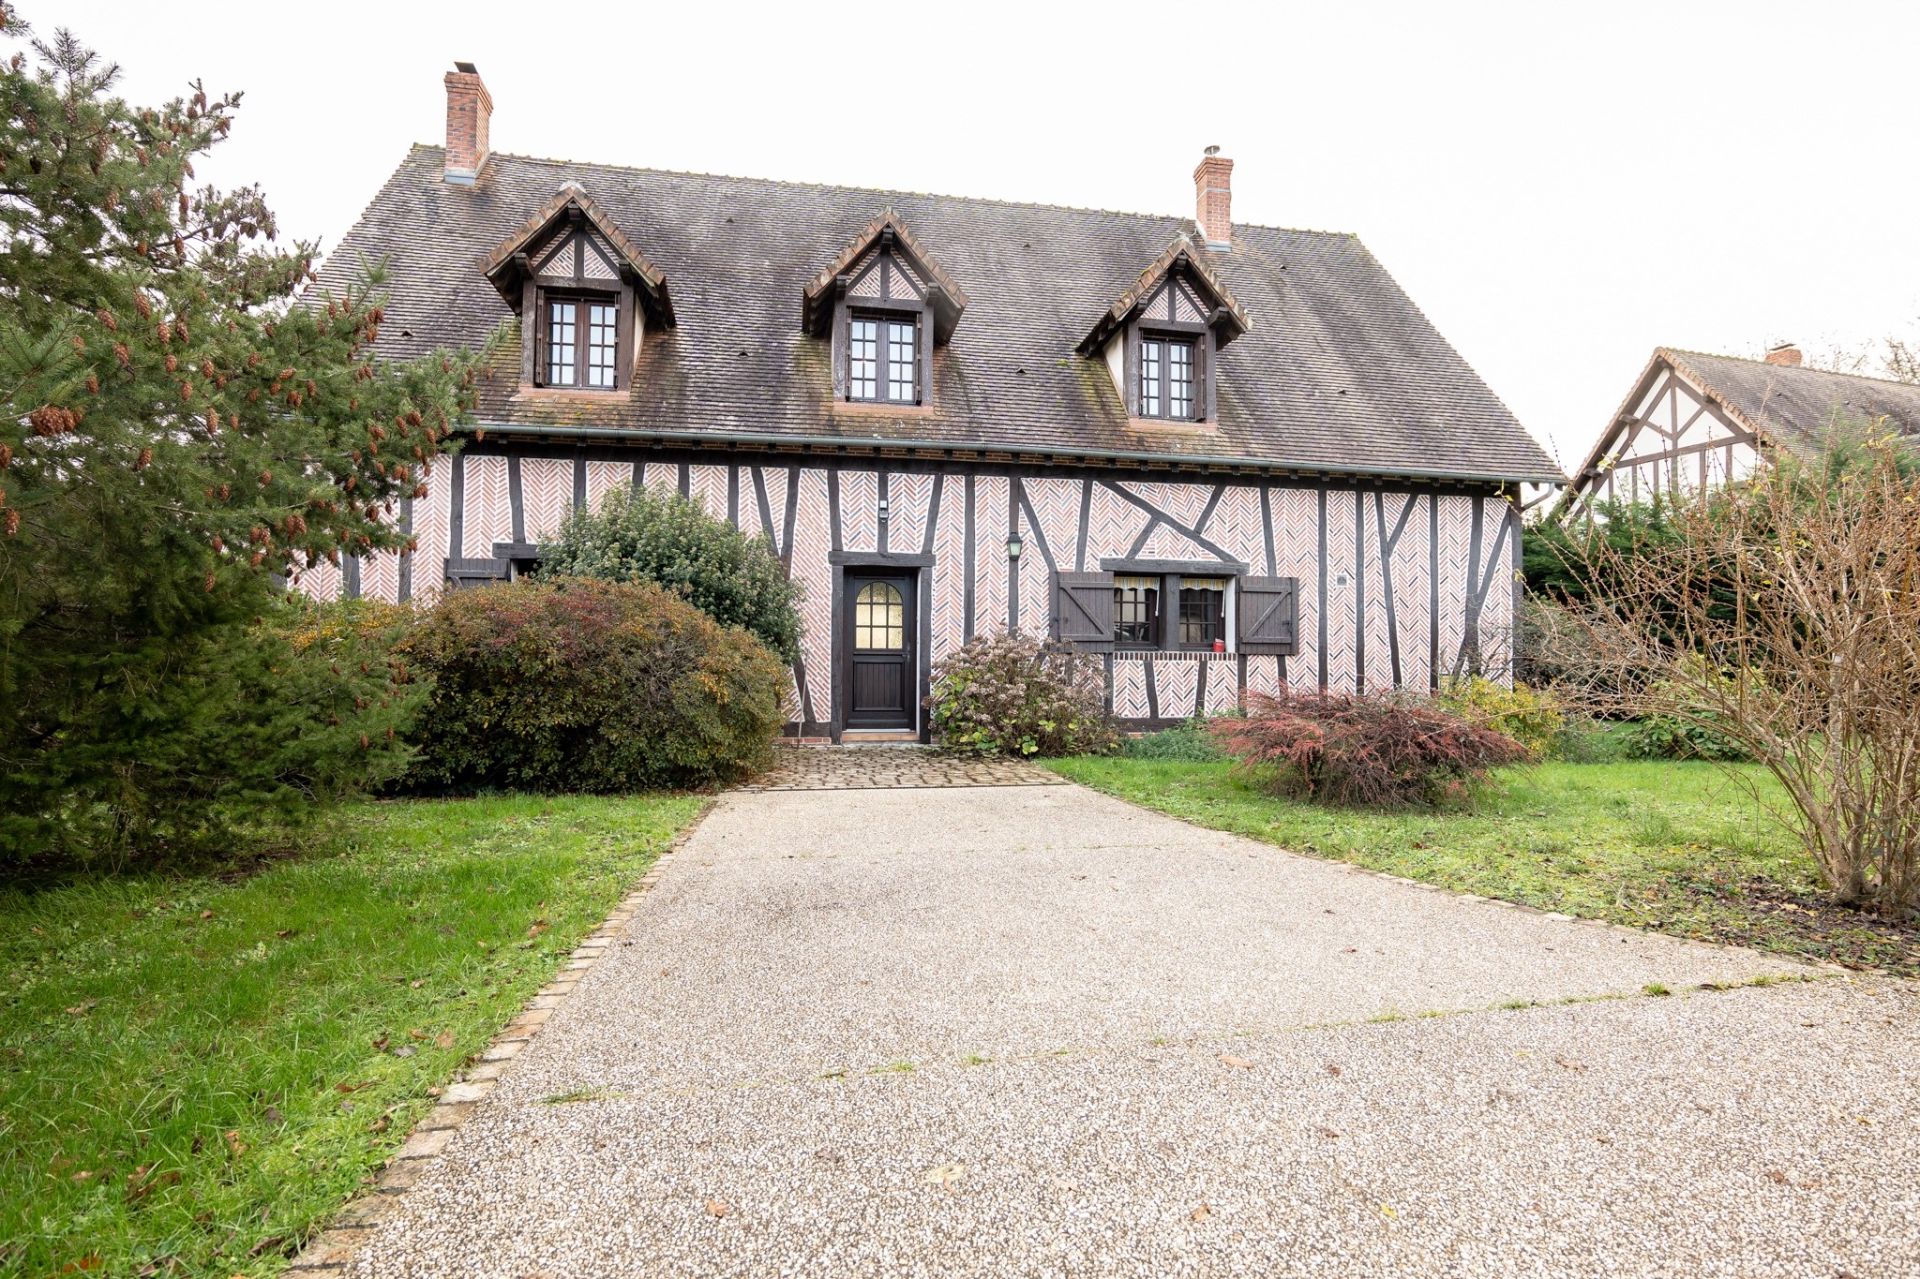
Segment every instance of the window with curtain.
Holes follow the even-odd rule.
[[[1156,576],[1117,575],[1114,579],[1114,620],[1116,645],[1128,647],[1159,647],[1159,599],[1163,580]]]
[[[1183,648],[1211,649],[1216,640],[1225,640],[1224,609],[1228,580],[1224,578],[1181,577],[1179,586],[1178,645]]]
[[[1113,634],[1115,646],[1122,649],[1211,650],[1216,641],[1227,641],[1227,598],[1232,578],[1173,574],[1117,573],[1113,578]]]

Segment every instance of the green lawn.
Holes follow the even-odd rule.
[[[1481,789],[1469,811],[1386,811],[1334,809],[1270,796],[1247,783],[1229,763],[1080,756],[1044,762],[1077,782],[1203,826],[1245,834],[1298,852],[1336,859],[1457,890],[1686,936],[1728,941],[1845,963],[1920,974],[1920,933],[1826,905],[1812,861],[1755,797],[1778,799],[1774,782],[1756,767],[1730,772],[1712,764],[1663,762],[1551,763],[1504,771]]]
[[[320,848],[242,876],[97,879],[34,891],[0,889],[0,1274],[269,1275],[365,1183],[431,1103],[430,1089],[446,1081],[562,963],[704,802],[696,796],[618,799],[524,797],[363,805],[349,811]]]

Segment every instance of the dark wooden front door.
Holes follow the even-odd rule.
[[[914,649],[915,641],[915,581],[912,575],[850,572],[846,575],[843,663],[848,728],[912,729],[916,726]]]

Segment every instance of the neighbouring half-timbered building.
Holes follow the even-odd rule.
[[[1779,450],[1808,459],[1825,450],[1836,431],[1881,431],[1920,437],[1920,386],[1869,376],[1805,367],[1798,347],[1782,343],[1758,360],[1658,347],[1553,509],[1556,518],[1578,518],[1608,504],[1649,502],[1688,497],[1749,476]]]
[[[603,166],[490,153],[490,96],[466,64],[447,76],[447,144],[412,149],[323,269],[322,288],[344,289],[367,261],[386,260],[390,295],[378,345],[396,359],[484,341],[507,326],[462,451],[432,468],[427,495],[400,510],[418,550],[317,567],[300,584],[311,592],[407,599],[507,578],[538,564],[541,540],[570,512],[621,486],[663,486],[766,538],[804,588],[804,654],[793,670],[794,734],[923,734],[931,667],[973,635],[1010,630],[1055,634],[1105,656],[1114,713],[1137,727],[1234,707],[1248,690],[1426,688],[1470,665],[1504,676],[1510,656],[1520,529],[1513,497],[1521,484],[1562,478],[1517,421],[1352,236],[1232,224],[1228,161],[1210,149],[1196,171],[1196,219]]]

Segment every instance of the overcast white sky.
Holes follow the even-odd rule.
[[[1920,3],[1293,4],[785,3],[760,12],[735,4],[362,3],[236,5],[220,20],[183,20],[174,5],[21,0],[22,16],[44,31],[63,23],[124,66],[123,92],[135,102],[173,96],[192,78],[247,94],[236,130],[207,179],[263,184],[287,234],[336,244],[410,143],[443,137],[443,73],[455,58],[477,63],[495,99],[495,149],[617,163],[1191,215],[1193,165],[1209,142],[1233,158],[1237,220],[1356,232],[1497,392],[1568,467],[1577,463],[1657,343],[1751,356],[1786,338],[1814,353],[1920,328],[1920,114],[1912,88]],[[884,145],[862,121],[876,93],[890,104]]]

